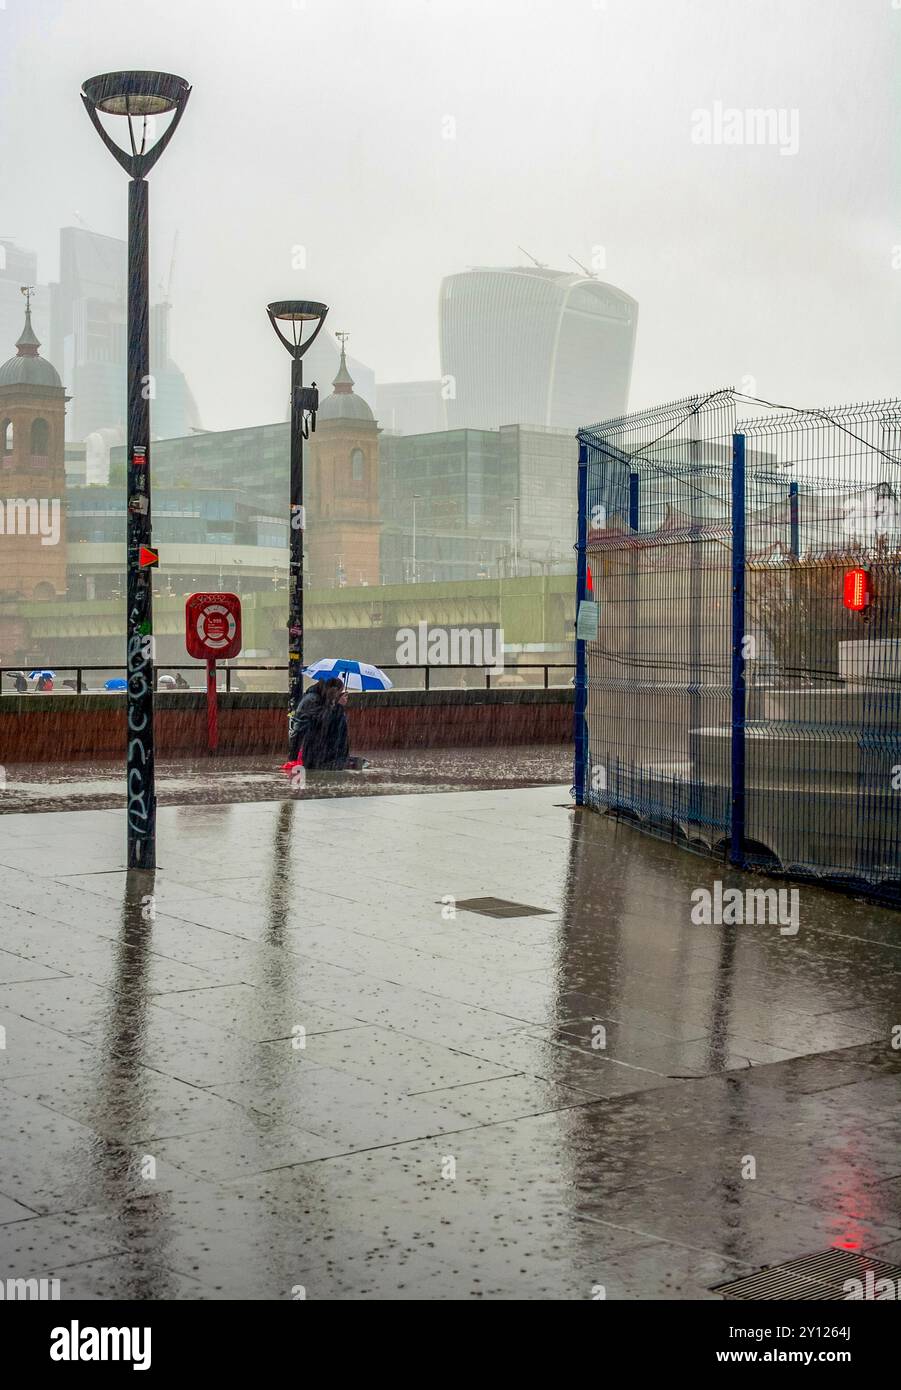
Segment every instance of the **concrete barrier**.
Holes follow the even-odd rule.
[[[363,755],[370,749],[570,744],[572,737],[573,689],[521,689],[363,692],[349,695],[348,714],[353,749]],[[126,727],[123,694],[53,694],[3,695],[0,699],[0,764],[96,761],[124,758]],[[219,752],[226,756],[281,753],[287,744],[287,713],[285,697],[279,693],[222,693],[219,697]],[[156,744],[160,758],[206,755],[206,696],[202,692],[166,692],[156,695]]]

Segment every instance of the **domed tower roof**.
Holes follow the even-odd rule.
[[[316,420],[341,420],[374,421],[373,413],[367,402],[353,391],[354,382],[347,367],[345,345],[346,334],[337,334],[342,341],[340,361],[338,371],[333,381],[333,393],[321,402]]]
[[[34,332],[31,319],[30,298],[28,293],[26,300],[25,325],[16,345],[18,354],[0,366],[0,386],[32,386],[62,389],[62,383],[56,370],[51,363],[39,356],[40,343]]]

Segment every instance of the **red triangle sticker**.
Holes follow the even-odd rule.
[[[159,557],[157,553],[141,545],[139,552],[139,565],[141,568],[158,566],[159,562]]]

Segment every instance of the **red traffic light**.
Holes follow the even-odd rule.
[[[870,579],[868,570],[860,568],[855,568],[845,572],[844,579],[843,601],[846,608],[852,611],[862,611],[868,604],[870,600]]]

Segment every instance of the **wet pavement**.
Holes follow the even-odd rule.
[[[594,1299],[715,1299],[717,1285],[772,1264],[835,1246],[901,1263],[901,1053],[891,1045],[898,1020],[898,914],[802,885],[797,927],[693,925],[693,891],[770,885],[570,807],[565,786],[534,788],[161,807],[157,875],[126,875],[121,811],[7,814],[0,825],[0,1278],[59,1277],[62,1299]],[[486,916],[462,904],[487,897],[519,904],[506,916]]]
[[[297,800],[328,796],[380,795],[536,786],[572,781],[572,751],[567,747],[534,745],[511,748],[379,750],[360,773],[309,773],[291,780],[280,770],[281,757],[247,757],[157,760],[157,792],[160,805],[223,804],[250,801]],[[125,763],[108,763],[12,765],[0,770],[0,815],[15,812],[114,808],[124,806]]]

